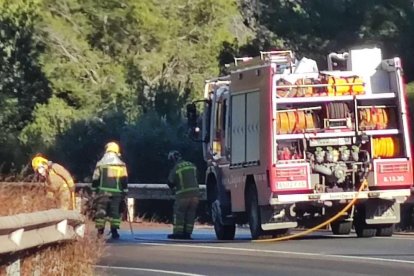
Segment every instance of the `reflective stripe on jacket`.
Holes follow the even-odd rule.
[[[102,159],[97,163],[93,176],[92,183],[92,190],[103,191],[113,193],[120,193],[122,192],[127,193],[128,191],[127,185],[128,179],[127,169],[125,164],[116,154],[112,153],[106,153]]]
[[[169,175],[168,180],[170,184],[175,190],[176,195],[185,194],[199,194],[199,188],[197,180],[197,173],[196,168],[191,162],[185,161],[180,161],[174,166]]]

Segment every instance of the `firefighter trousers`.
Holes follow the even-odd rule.
[[[185,197],[177,197],[174,203],[173,231],[173,234],[187,234],[191,235],[193,231],[196,214],[197,209],[199,201],[199,196],[187,196]]]
[[[120,206],[122,200],[122,196],[116,194],[98,193],[98,194],[95,200],[96,208],[95,206],[96,211],[95,216],[95,224],[97,229],[104,229],[105,227],[106,221],[109,221],[111,228],[119,229],[121,221]]]

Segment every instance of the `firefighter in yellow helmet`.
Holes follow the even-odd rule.
[[[101,160],[97,162],[92,179],[92,191],[96,193],[95,200],[95,223],[98,230],[98,235],[102,235],[104,232],[106,221],[109,220],[111,227],[111,234],[113,239],[119,239],[119,234],[117,230],[119,229],[121,221],[120,206],[121,202],[124,201],[128,191],[128,177],[126,165],[120,158],[120,148],[118,144],[114,142],[111,142],[105,145],[105,153]]]
[[[76,208],[75,203],[75,195],[74,197],[75,187],[74,182],[72,177],[70,173],[61,165],[48,160],[40,155],[38,155],[32,159],[32,167],[35,172],[46,185],[47,192],[47,196],[54,199],[58,201],[59,207],[66,210],[73,210]]]
[[[168,239],[191,239],[196,216],[196,212],[199,202],[199,186],[197,181],[196,166],[190,162],[183,160],[181,154],[177,151],[169,151],[168,158],[173,164],[173,167],[170,172],[168,178],[168,185],[175,195],[173,225],[173,233],[168,235]]]

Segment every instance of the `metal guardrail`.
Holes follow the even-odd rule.
[[[78,211],[69,211],[58,209],[51,209],[51,210],[35,212],[31,213],[0,217],[0,254],[12,253],[52,243],[74,239],[78,236],[84,236],[85,225],[84,218]]]
[[[167,184],[150,184],[132,183],[127,185],[129,190],[128,195],[129,198],[131,198],[146,200],[152,199],[157,200],[173,200],[174,196],[169,188]],[[200,200],[206,200],[206,186],[204,184],[200,185],[199,184],[201,196]],[[77,190],[84,188],[90,188],[91,183],[76,183]]]

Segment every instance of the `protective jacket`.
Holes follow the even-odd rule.
[[[168,178],[168,185],[175,193],[177,197],[182,196],[199,196],[199,186],[197,180],[196,168],[191,162],[180,160],[175,165],[170,172]]]
[[[108,152],[103,156],[101,160],[97,162],[95,170],[92,179],[92,190],[98,192],[107,192],[113,194],[126,194],[128,191],[128,178],[127,169],[125,163],[121,160],[117,154],[112,152]]]
[[[177,236],[190,237],[193,231],[197,208],[199,201],[199,188],[196,175],[196,167],[190,162],[182,160],[179,160],[172,169],[168,178],[168,185],[176,195],[174,206],[173,229],[173,236]]]
[[[73,179],[70,173],[62,166],[58,164],[49,161],[47,171],[46,180],[48,196],[53,197],[58,200],[61,208],[69,210],[73,208],[73,194],[75,187]]]

